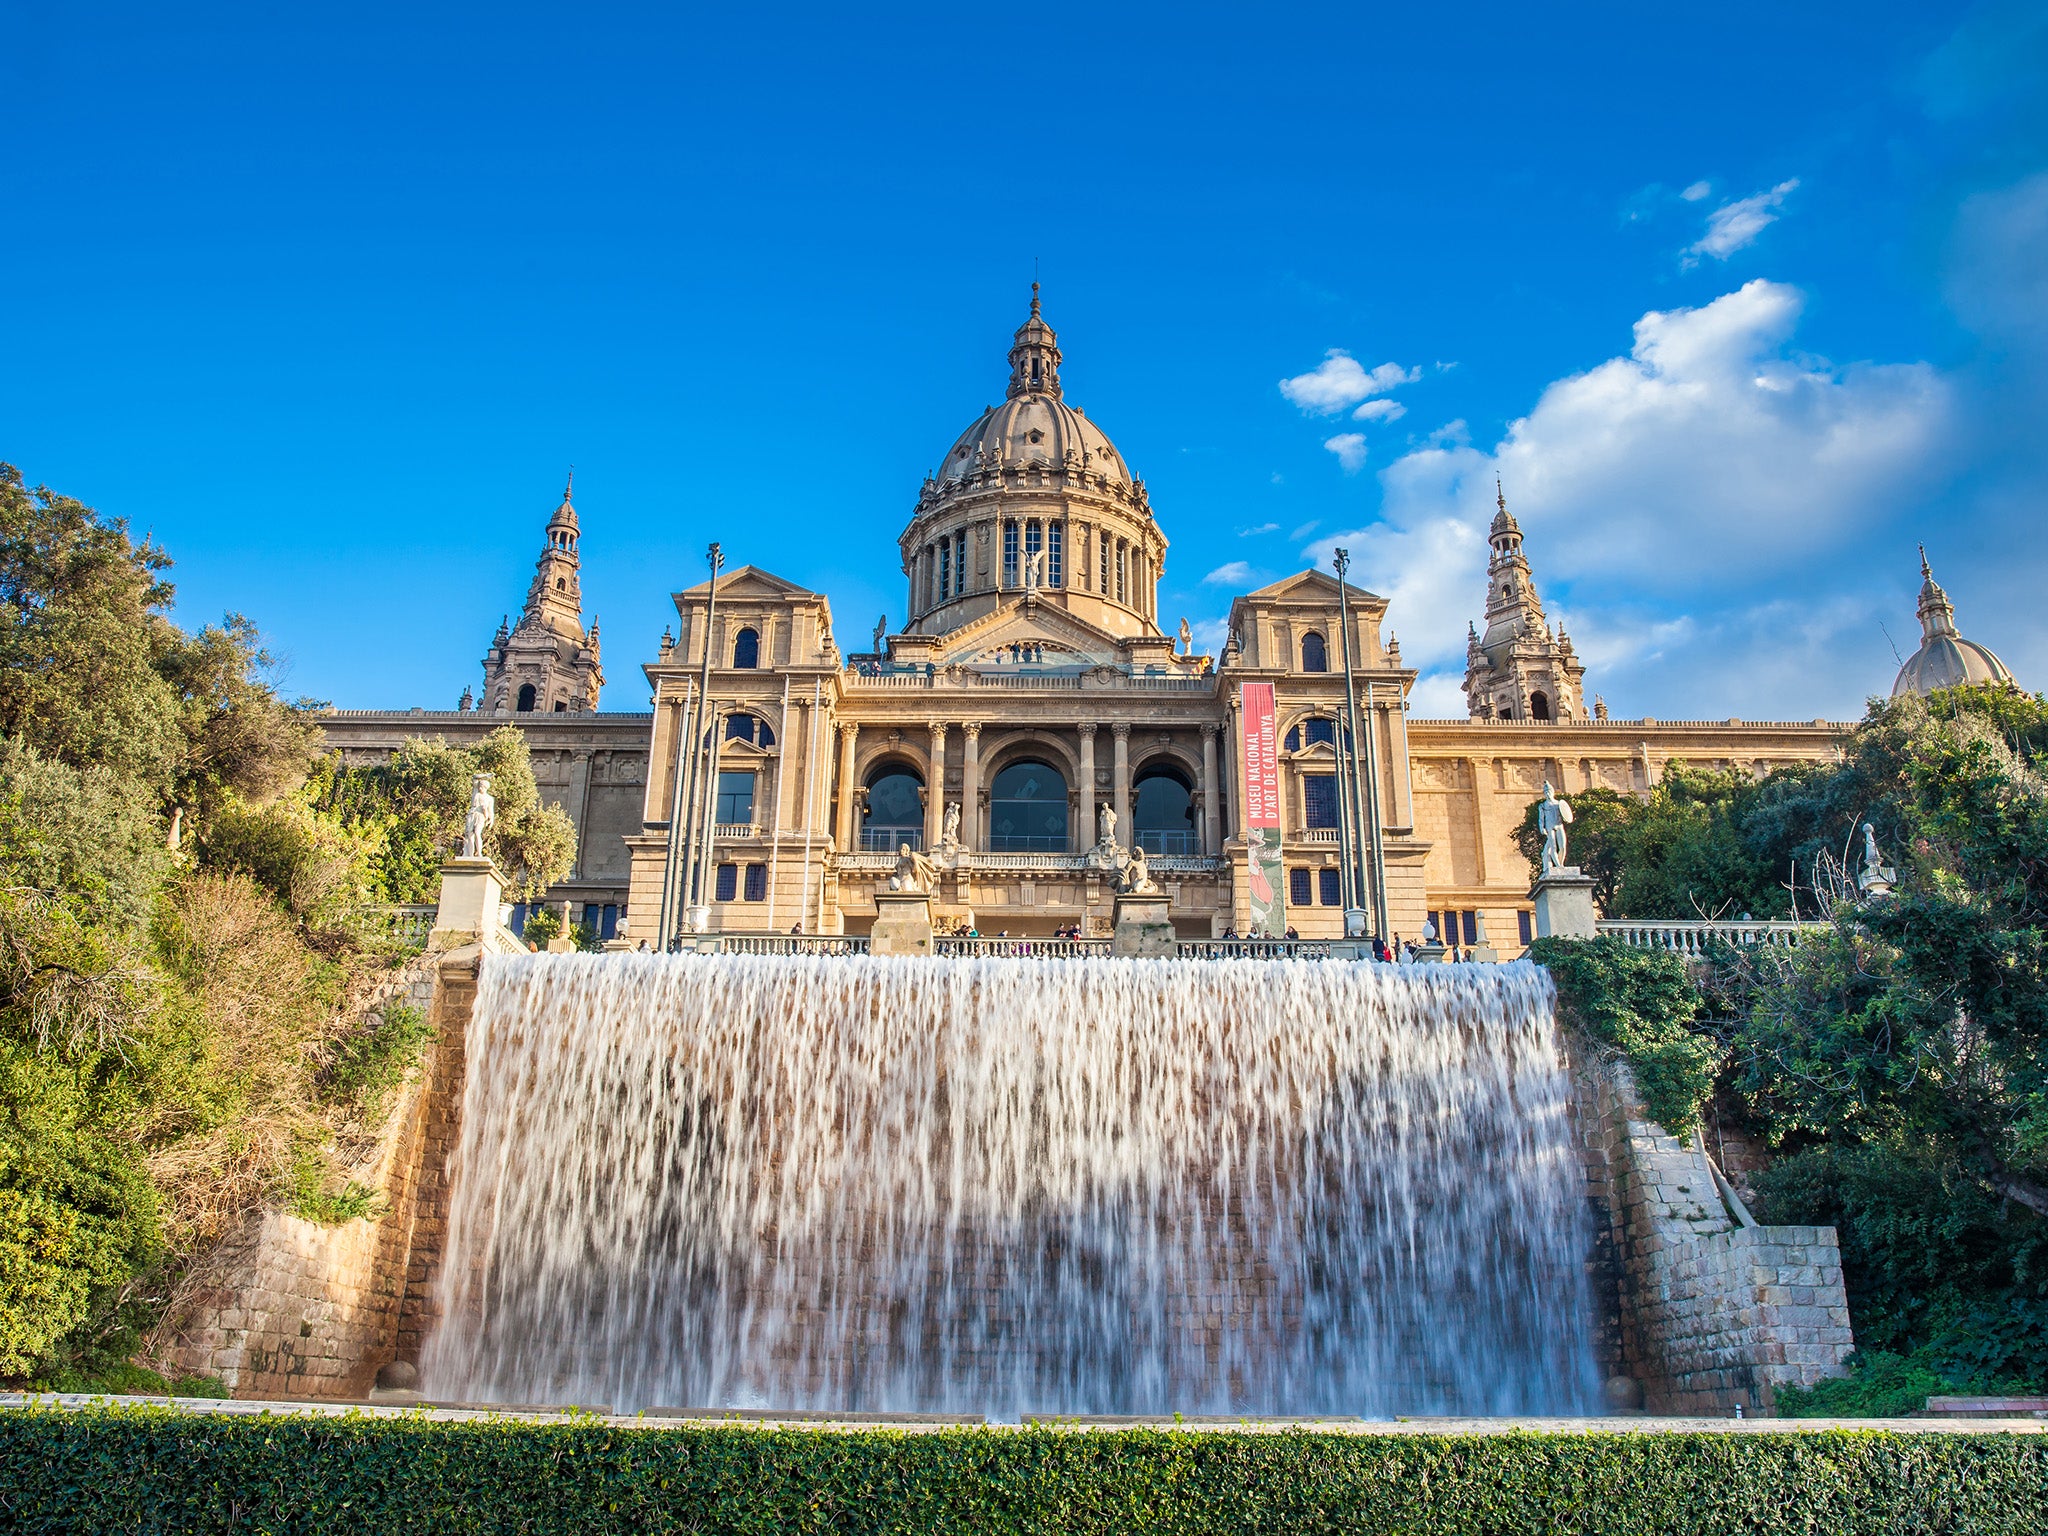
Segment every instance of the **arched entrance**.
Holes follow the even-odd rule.
[[[1010,764],[998,773],[991,784],[988,849],[993,852],[1065,852],[1069,847],[1068,796],[1066,781],[1058,769],[1040,760],[1025,760]]]
[[[869,776],[860,833],[860,848],[864,851],[894,853],[903,842],[922,850],[923,832],[922,777],[902,766],[893,764],[875,769]]]
[[[1151,855],[1188,855],[1200,852],[1191,785],[1185,776],[1176,768],[1162,764],[1142,769],[1134,782],[1131,833],[1136,845]]]

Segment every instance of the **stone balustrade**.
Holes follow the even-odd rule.
[[[1827,930],[1829,924],[1786,921],[1664,921],[1600,920],[1596,926],[1600,935],[1615,937],[1631,947],[1669,950],[1691,957],[1702,957],[1714,941],[1736,946],[1797,947],[1806,936]]]

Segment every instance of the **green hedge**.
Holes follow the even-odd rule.
[[[2048,1528],[2048,1440],[2025,1435],[1861,1432],[1504,1434],[1484,1436],[1194,1433],[1150,1430],[798,1431],[717,1427],[626,1430],[591,1421],[548,1424],[181,1414],[168,1409],[0,1411],[0,1529],[32,1533],[378,1533],[763,1533],[1260,1532],[1488,1536],[1685,1536],[1689,1533],[2037,1533]]]

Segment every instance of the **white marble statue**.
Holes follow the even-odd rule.
[[[1044,558],[1044,550],[1029,553],[1025,560],[1025,578],[1024,585],[1027,590],[1036,590],[1040,587]]]
[[[1103,804],[1098,809],[1098,846],[1108,849],[1117,847],[1116,838],[1117,817],[1114,809],[1111,805]]]
[[[1192,631],[1188,620],[1184,617],[1179,621],[1178,636],[1181,654],[1189,656],[1192,652]]]
[[[1857,877],[1858,888],[1865,897],[1890,895],[1896,881],[1896,869],[1885,865],[1875,840],[1874,829],[1871,823],[1865,822],[1862,827],[1864,838],[1863,866]]]
[[[961,822],[961,807],[959,802],[951,802],[946,807],[939,847],[949,851],[958,849],[960,845],[959,834]]]
[[[489,775],[479,774],[474,777],[472,798],[465,816],[461,846],[461,857],[468,859],[480,859],[486,857],[485,840],[488,831],[495,822],[495,802],[489,791]]]
[[[1557,798],[1550,783],[1546,780],[1543,789],[1544,797],[1538,809],[1538,825],[1543,835],[1541,855],[1541,875],[1547,876],[1567,867],[1567,826],[1573,821],[1573,812],[1568,802]]]
[[[887,883],[890,891],[927,893],[931,891],[936,871],[934,863],[906,843],[899,844],[899,854],[895,868]]]

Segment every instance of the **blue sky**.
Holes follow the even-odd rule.
[[[526,584],[567,465],[575,464],[587,610],[602,616],[610,708],[636,708],[671,590],[699,579],[705,542],[830,594],[843,644],[904,609],[894,539],[944,446],[999,392],[1036,261],[1068,388],[1146,479],[1171,547],[1160,610],[1215,636],[1232,592],[1350,546],[1362,582],[1387,595],[1424,715],[1458,712],[1465,626],[1483,601],[1483,526],[1501,473],[1544,591],[1616,714],[1765,718],[1855,714],[1915,642],[1916,542],[1925,540],[1964,626],[2037,687],[2048,683],[2040,530],[2048,464],[2048,7],[1727,4],[1655,15],[1635,6],[896,9],[0,7],[0,309],[13,365],[0,374],[0,459],[154,533],[175,555],[182,621],[244,611],[272,638],[290,689],[349,706],[451,706]]]

